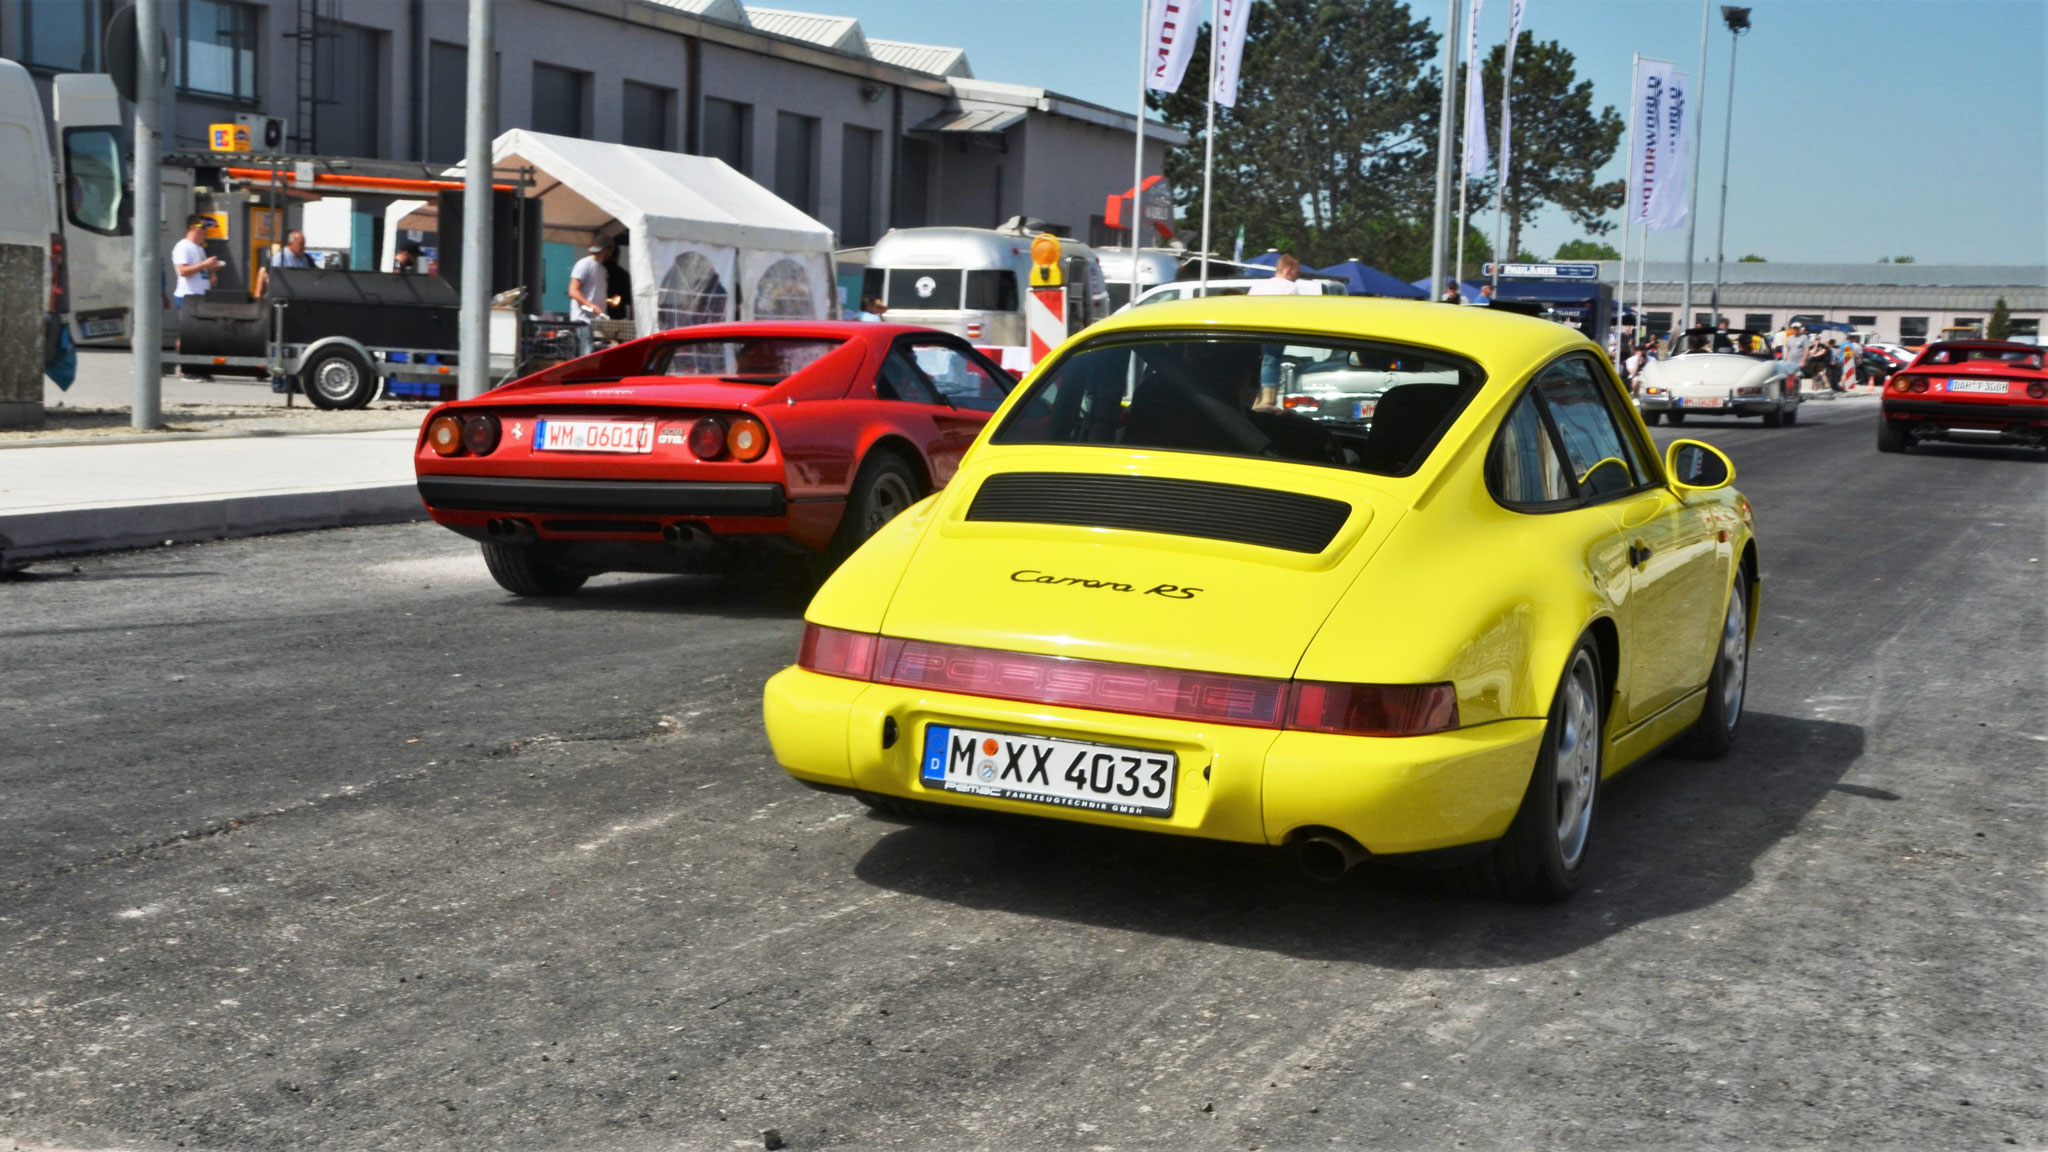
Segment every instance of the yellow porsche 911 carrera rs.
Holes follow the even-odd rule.
[[[888,523],[827,581],[808,609],[799,662],[768,681],[764,716],[775,755],[798,780],[901,813],[943,804],[1292,848],[1312,874],[1332,876],[1371,856],[1483,862],[1511,899],[1562,900],[1581,882],[1603,780],[1676,739],[1707,757],[1726,753],[1740,720],[1759,585],[1751,512],[1725,456],[1698,441],[1677,441],[1660,457],[1602,352],[1570,327],[1484,309],[1348,298],[1214,298],[1153,306],[1096,325],[1063,346],[1010,394],[946,489]]]

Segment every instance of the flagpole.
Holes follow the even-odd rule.
[[[1141,202],[1144,165],[1144,130],[1149,64],[1147,45],[1149,37],[1149,6],[1152,0],[1140,0],[1138,7],[1140,19],[1141,61],[1135,133],[1136,151],[1134,166],[1134,181],[1131,196],[1131,254],[1129,299],[1135,301],[1139,293],[1139,255],[1141,244],[1140,230],[1142,222]]]
[[[1692,86],[1693,106],[1684,112],[1691,121],[1692,135],[1692,157],[1688,174],[1689,204],[1687,218],[1686,277],[1679,320],[1679,332],[1692,327],[1692,302],[1700,146],[1703,134],[1699,129],[1699,115],[1703,106],[1704,82],[1707,59],[1711,0],[1703,0],[1698,78]]]
[[[1466,44],[1460,105],[1459,202],[1456,267],[1455,272],[1461,304],[1463,300],[1465,246],[1469,229],[1468,191],[1471,178],[1469,159],[1472,147],[1469,108],[1474,83],[1478,81],[1476,50],[1478,13],[1476,7],[1470,14],[1469,25],[1462,30]]]
[[[1640,103],[1634,94],[1640,81],[1640,52],[1632,56],[1630,98],[1631,110],[1627,124],[1624,153],[1627,166],[1624,182],[1624,207],[1617,297],[1622,314],[1627,310],[1626,299],[1627,265],[1632,216],[1635,200],[1636,161],[1634,154],[1634,137],[1637,131],[1636,123]],[[1615,321],[1618,327],[1621,318],[1618,314]]]
[[[1212,18],[1210,28],[1211,69],[1207,83],[1205,125],[1205,157],[1203,195],[1203,214],[1201,240],[1202,249],[1198,295],[1206,298],[1209,275],[1209,254],[1212,246],[1211,225],[1211,188],[1213,180],[1215,91],[1220,54],[1218,40],[1220,21],[1220,0],[1212,0]]]
[[[1447,24],[1444,36],[1444,59],[1436,191],[1432,234],[1431,301],[1441,299],[1443,295],[1448,221],[1451,151],[1454,134],[1452,123],[1456,92],[1456,52],[1458,37],[1460,0],[1448,0]]]

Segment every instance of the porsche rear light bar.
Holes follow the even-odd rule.
[[[1373,736],[1409,736],[1451,730],[1459,726],[1455,688],[1450,684],[1382,686],[1282,680],[1268,677],[1235,676],[1077,658],[1048,656],[878,636],[806,623],[798,664],[809,671],[864,681],[1030,703],[1040,703],[1136,715],[1214,722],[1248,727]]]

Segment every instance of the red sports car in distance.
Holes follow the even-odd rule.
[[[434,521],[480,542],[489,571],[506,590],[525,596],[568,595],[594,574],[610,571],[673,573],[717,570],[739,553],[780,553],[837,562],[885,522],[952,478],[962,455],[1014,382],[1009,374],[957,337],[921,328],[862,322],[758,322],[699,326],[633,340],[433,410],[414,452],[418,488]]]
[[[2015,444],[2048,448],[2048,368],[2044,368],[2044,350],[2036,345],[1970,339],[1926,345],[1907,367],[1892,376],[1884,389],[1877,445],[1881,452],[1903,452],[1923,440]]]

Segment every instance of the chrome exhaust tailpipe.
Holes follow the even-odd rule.
[[[516,518],[499,518],[486,521],[485,530],[490,536],[508,543],[519,544],[531,544],[537,540],[537,533],[530,522]]]
[[[1369,853],[1350,838],[1334,831],[1323,831],[1298,838],[1293,845],[1296,862],[1310,878],[1326,882],[1337,880],[1369,857]]]

